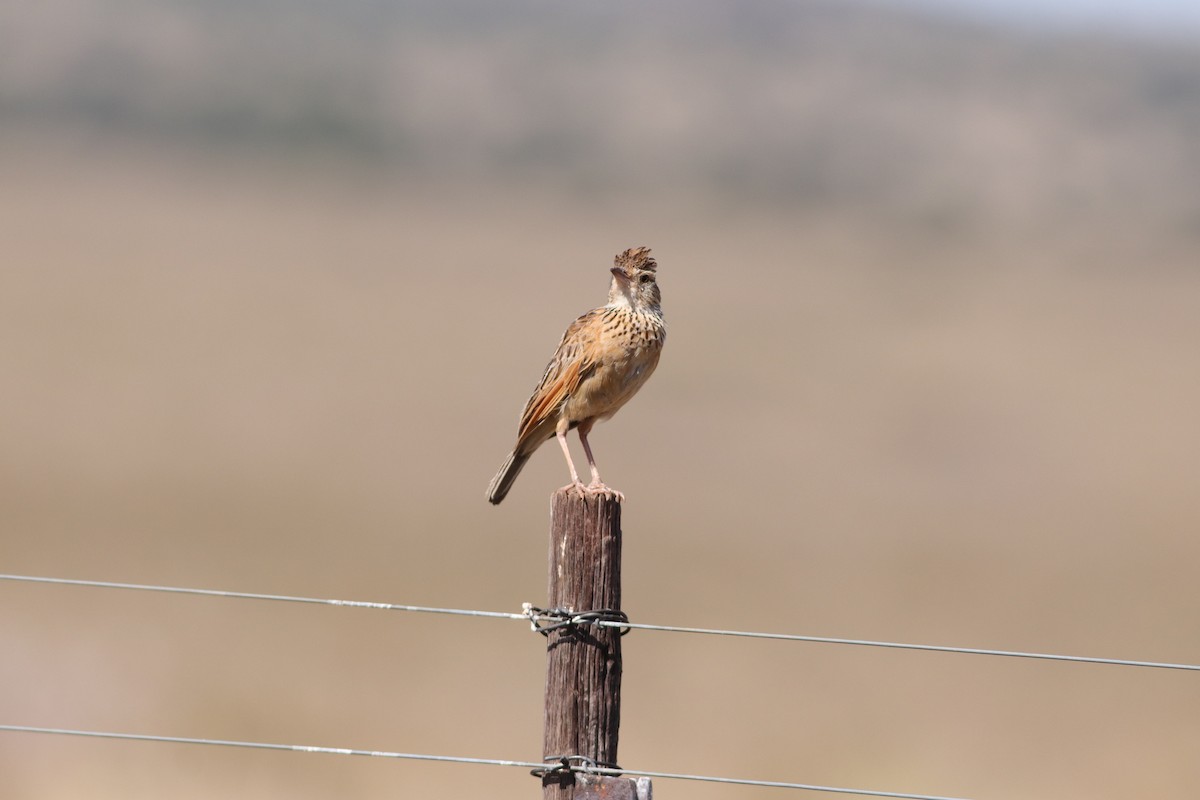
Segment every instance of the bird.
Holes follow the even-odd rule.
[[[611,492],[623,501],[623,495],[603,485],[587,438],[596,422],[612,417],[641,388],[657,366],[667,334],[661,307],[661,292],[657,282],[657,263],[646,246],[629,249],[615,256],[607,304],[583,314],[567,328],[540,381],[527,402],[520,419],[516,443],[486,490],[489,503],[498,504],[505,498],[522,468],[541,444],[556,436],[566,460],[572,482],[566,488],[597,492]],[[572,460],[565,435],[576,428],[590,467],[591,483],[584,487]]]

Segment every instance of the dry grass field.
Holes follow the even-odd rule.
[[[645,243],[658,255],[670,334],[660,370],[637,398],[592,438],[606,480],[625,491],[625,607],[636,621],[1197,663],[1200,395],[1200,243],[1188,177],[1163,165],[1190,163],[1171,120],[1146,109],[1087,138],[1020,136],[1022,117],[1005,104],[972,119],[1008,159],[941,196],[933,183],[910,206],[900,185],[875,206],[839,193],[798,200],[639,174],[562,186],[550,178],[423,174],[331,148],[226,147],[78,122],[25,117],[0,136],[0,413],[0,572],[497,610],[543,600],[548,496],[567,476],[552,447],[538,453],[501,507],[484,502],[485,485],[512,443],[518,412],[566,323],[603,299],[612,254]],[[639,768],[1008,800],[1191,798],[1200,782],[1200,700],[1194,673],[636,632],[627,638],[621,763]],[[528,760],[540,756],[542,640],[519,623],[0,582],[0,723]],[[4,796],[29,800],[176,798],[534,797],[535,781],[512,769],[47,737],[0,733]],[[773,790],[655,782],[659,798],[763,798]],[[973,184],[981,199],[966,220],[927,211],[947,205]],[[1069,197],[1039,191],[1057,179],[1055,146],[1068,145]],[[1148,144],[1131,168],[1122,136]]]

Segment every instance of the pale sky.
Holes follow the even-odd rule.
[[[896,4],[927,5],[978,13],[989,16],[1029,22],[1092,26],[1121,29],[1128,28],[1143,32],[1167,32],[1200,37],[1200,0],[888,0]]]

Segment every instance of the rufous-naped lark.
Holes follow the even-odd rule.
[[[666,334],[661,307],[661,295],[656,278],[657,264],[645,246],[616,255],[607,305],[589,311],[569,325],[537,388],[527,402],[520,420],[517,442],[488,487],[487,498],[493,505],[502,502],[525,463],[542,443],[557,436],[570,472],[571,486],[590,491],[610,491],[602,483],[587,438],[596,421],[610,418],[633,397],[657,367]],[[591,483],[585,488],[578,475],[568,449],[566,433],[576,427],[591,471]]]

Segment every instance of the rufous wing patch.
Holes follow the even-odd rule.
[[[518,446],[525,444],[528,437],[544,423],[555,415],[561,405],[579,386],[582,380],[592,371],[593,363],[589,355],[593,348],[595,327],[592,319],[598,312],[592,311],[579,318],[568,327],[539,385],[530,398],[522,415],[518,437]]]

